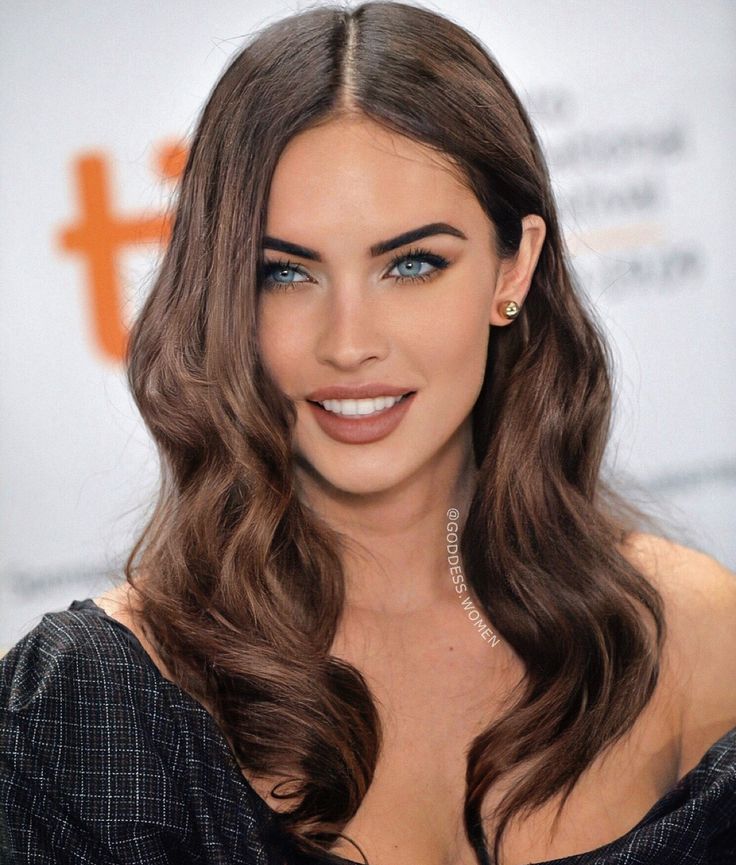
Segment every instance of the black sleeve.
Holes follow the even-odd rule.
[[[82,804],[76,808],[71,800],[72,796],[79,796],[79,788],[71,785],[61,789],[51,776],[48,764],[44,760],[42,748],[36,748],[29,738],[29,727],[22,715],[9,711],[3,707],[0,711],[0,734],[2,738],[2,753],[0,757],[0,804],[4,834],[3,863],[10,865],[44,865],[54,863],[99,863],[105,865],[122,862],[104,844],[95,828],[86,825]]]
[[[112,865],[116,863],[192,863],[208,861],[188,818],[186,801],[180,791],[169,758],[176,753],[176,731],[166,732],[166,721],[150,691],[156,685],[131,658],[131,648],[113,634],[107,636],[79,614],[60,612],[48,615],[0,660],[0,815],[5,838],[3,854],[9,865]],[[161,747],[162,735],[171,739],[172,753]]]

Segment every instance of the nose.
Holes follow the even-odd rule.
[[[354,369],[373,360],[383,359],[388,353],[390,342],[387,324],[380,312],[380,297],[370,297],[370,291],[358,285],[344,285],[337,288],[326,297],[316,342],[316,355],[319,362],[344,370]]]

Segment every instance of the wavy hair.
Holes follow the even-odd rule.
[[[161,477],[156,503],[124,565],[126,579],[139,595],[139,616],[173,681],[210,710],[244,774],[290,781],[290,793],[271,793],[294,803],[277,814],[285,836],[298,850],[327,855],[371,785],[383,737],[370,690],[358,669],[329,653],[344,604],[343,537],[304,505],[295,493],[290,442],[296,411],[262,365],[256,335],[261,253],[270,183],[280,154],[295,135],[322,122],[356,112],[433,149],[455,165],[495,227],[498,256],[517,252],[523,215],[540,214],[548,230],[527,297],[517,321],[491,333],[484,384],[473,411],[473,446],[479,478],[460,540],[465,575],[493,626],[524,663],[525,675],[513,706],[471,742],[467,755],[464,827],[480,863],[496,862],[508,820],[563,793],[560,810],[580,775],[598,753],[629,730],[655,691],[665,631],[662,597],[621,551],[621,544],[646,517],[605,479],[604,453],[611,427],[612,361],[601,327],[575,283],[563,241],[543,151],[524,107],[486,47],[461,26],[425,8],[398,2],[365,2],[351,9],[336,4],[308,9],[264,26],[235,54],[208,97],[196,125],[172,212],[172,232],[149,293],[130,330],[125,363],[131,392],[158,449]],[[491,853],[481,813],[484,795],[502,776],[529,763],[534,763],[499,803]]]

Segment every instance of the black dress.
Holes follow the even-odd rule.
[[[197,701],[162,676],[133,633],[89,599],[72,602],[68,609],[49,612],[0,661],[0,861],[9,865],[72,863],[80,865],[217,863],[221,865],[310,865],[354,862],[337,856],[309,857],[297,852],[279,825],[278,816],[246,781],[214,720]],[[712,745],[696,767],[654,805],[635,827],[617,840],[586,853],[550,860],[544,865],[736,865],[736,727]]]

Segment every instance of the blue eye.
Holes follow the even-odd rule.
[[[400,275],[395,278],[398,283],[417,282],[423,282],[433,278],[438,272],[446,268],[449,262],[443,257],[422,249],[415,249],[394,258],[391,262],[391,269],[407,262],[411,268],[408,275]],[[431,271],[422,273],[418,272],[422,263],[428,263],[433,266]]]
[[[448,260],[425,249],[413,249],[407,253],[397,256],[390,262],[389,271],[401,265],[409,266],[408,273],[403,274],[393,277],[398,284],[424,282],[431,279],[448,266]],[[261,284],[268,289],[282,289],[287,290],[296,285],[310,281],[308,274],[298,265],[285,261],[274,261],[261,264],[260,274]],[[422,265],[427,263],[432,266],[430,272],[421,272]],[[297,280],[292,277],[296,274],[301,275],[305,279]]]
[[[292,280],[282,282],[275,278],[274,274],[281,276],[286,276],[297,273],[303,276],[307,276],[301,268],[297,265],[293,265],[287,261],[265,262],[261,269],[261,279],[264,285],[268,287],[288,287],[308,280],[300,280],[296,281]]]

